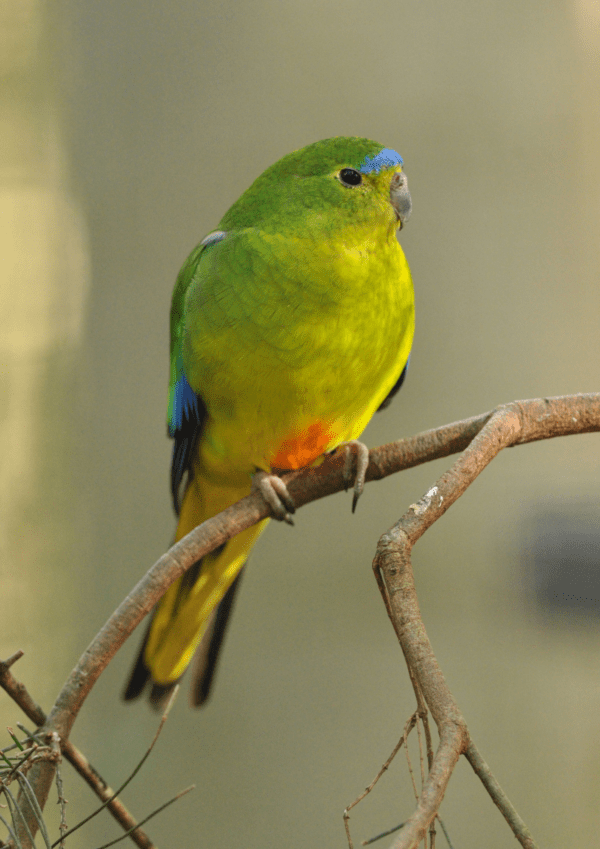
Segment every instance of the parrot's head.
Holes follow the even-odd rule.
[[[337,137],[317,142],[287,155],[266,170],[226,213],[219,226],[223,229],[257,227],[266,231],[300,236],[311,234],[314,238],[329,237],[338,230],[358,228],[392,236],[407,222],[412,206],[406,176],[402,169],[403,161],[398,153],[372,140],[354,137]]]

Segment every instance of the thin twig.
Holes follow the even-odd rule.
[[[423,742],[421,728],[421,720],[419,716],[416,726],[418,740],[419,762],[420,768],[421,788],[423,788],[425,781],[423,749]],[[435,818],[433,818],[430,824],[429,829],[430,842],[429,849],[435,849]],[[424,849],[427,849],[427,836],[426,834],[423,840],[424,844]]]
[[[404,749],[407,766],[411,781],[415,798],[418,800],[419,795],[417,790],[408,744],[408,736],[413,727],[418,725],[418,714],[416,711],[414,715],[415,721],[409,730],[408,723],[405,727],[404,732],[404,739],[406,742]]]
[[[435,849],[436,833],[435,824],[437,817],[434,817],[431,822],[429,828],[429,838],[430,842],[429,845],[429,849]]]
[[[66,807],[67,801],[64,797],[64,793],[60,761],[61,754],[60,747],[60,741],[57,734],[53,731],[51,744],[58,757],[56,772],[56,780],[57,794],[58,798],[57,803],[60,807],[60,817],[59,828],[60,838],[57,845],[64,849],[64,838],[68,831],[68,827],[66,819]]]
[[[3,666],[7,669],[9,668],[16,662],[23,657],[24,653],[23,650],[19,650],[16,652],[5,661],[3,662]]]
[[[405,726],[404,731],[402,736],[381,768],[373,780],[365,789],[351,804],[347,806],[343,813],[343,817],[349,848],[353,849],[353,844],[349,829],[349,812],[365,798],[373,789],[379,780],[389,767],[391,763],[403,744],[406,744],[407,738],[418,719],[416,711],[411,716]]]
[[[399,830],[403,827],[405,823],[404,822],[392,828],[380,833],[373,837],[362,841],[361,844],[362,846],[369,845],[377,841],[394,833]]]
[[[103,810],[124,790],[137,774],[149,756],[156,743],[180,689],[179,685],[176,685],[173,690],[166,705],[157,729],[148,749],[130,775],[114,793],[112,797],[106,800],[103,804],[61,836],[60,840],[56,841],[52,845],[51,849],[61,844],[65,837],[69,836],[95,817]],[[126,834],[130,833],[135,829],[131,828]],[[139,827],[139,823],[135,828]]]
[[[443,821],[438,814],[437,819],[443,832],[448,845],[449,849],[454,849],[453,845],[450,838],[449,834]]]
[[[420,765],[421,787],[424,783],[425,779],[424,765],[423,750],[423,745],[421,729],[421,724],[418,720],[416,727],[418,740],[419,758]]]
[[[141,821],[136,828],[144,824],[179,799],[194,789],[195,789],[195,785],[191,785],[179,793],[174,797],[162,805]],[[108,847],[112,846],[124,839],[126,837],[131,835],[131,831],[122,835],[118,838],[98,848],[99,849],[108,849]]]
[[[431,732],[428,712],[426,712],[422,715],[418,714],[423,724],[425,734],[428,765],[428,769],[430,769],[433,761],[433,749]]]
[[[371,838],[362,841],[361,845],[369,845],[400,830],[405,825],[404,821],[398,825],[379,834]],[[448,844],[449,849],[454,849],[445,825],[440,817],[436,816],[436,820],[439,822]]]
[[[536,845],[532,836],[524,822],[512,805],[510,801],[493,775],[489,767],[479,752],[473,741],[471,740],[464,754],[467,759],[487,790],[493,800],[511,827],[523,847],[527,849],[535,849]]]

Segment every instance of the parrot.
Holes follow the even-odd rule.
[[[280,474],[320,463],[323,457],[352,443],[368,450],[357,440],[376,411],[386,408],[404,381],[414,334],[414,297],[411,273],[396,235],[410,216],[412,203],[401,155],[377,142],[361,137],[335,137],[315,142],[288,154],[266,169],[227,211],[217,226],[192,251],[176,279],[170,315],[170,372],[167,432],[172,439],[171,492],[177,519],[175,541],[258,488],[272,508],[273,515],[290,523],[294,506]],[[150,702],[160,706],[196,656],[191,704],[201,706],[210,694],[219,653],[243,569],[250,552],[268,522],[268,518],[238,534],[199,561],[171,585],[154,610],[123,697],[130,701],[149,688]],[[362,485],[356,480],[355,499]]]

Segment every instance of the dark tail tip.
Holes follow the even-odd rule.
[[[135,663],[122,696],[124,701],[130,701],[138,698],[144,691],[149,683],[151,685],[149,700],[154,709],[161,710],[165,705],[177,681],[167,685],[162,685],[158,684],[152,680],[151,673],[144,659],[145,648],[148,638],[150,627],[149,625],[142,643]]]
[[[139,697],[142,693],[147,683],[150,679],[150,671],[145,663],[144,658],[145,647],[148,639],[149,631],[149,626],[148,626],[133,668],[122,696],[123,700],[130,701]]]
[[[140,696],[150,678],[150,671],[146,666],[143,659],[143,645],[122,695],[123,700],[128,701],[134,700]]]

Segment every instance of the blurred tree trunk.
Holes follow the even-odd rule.
[[[81,510],[72,486],[72,412],[77,402],[78,353],[88,275],[84,229],[79,211],[70,193],[55,92],[49,7],[34,0],[17,0],[0,6],[0,146],[3,152],[0,168],[0,227],[2,279],[0,289],[2,387],[0,425],[0,585],[2,589],[2,650],[8,654],[21,647],[28,654],[23,664],[33,664],[41,682],[40,700],[54,698],[45,683],[55,662],[51,644],[77,642],[77,629],[73,627],[74,583],[70,563],[75,545],[81,545]],[[1,713],[14,712],[13,705],[4,705]],[[49,639],[38,639],[43,632]]]

